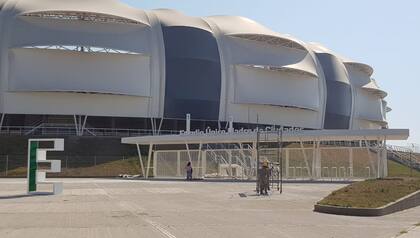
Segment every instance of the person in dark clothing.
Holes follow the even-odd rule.
[[[262,195],[268,195],[269,186],[270,170],[268,161],[264,161],[262,164],[262,168],[260,168],[258,175],[259,194]]]
[[[187,178],[185,179],[189,180],[193,180],[192,179],[193,170],[191,162],[188,162],[186,167],[185,168],[187,174]]]

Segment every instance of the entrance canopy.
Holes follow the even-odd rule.
[[[286,131],[282,132],[283,142],[306,141],[347,141],[370,140],[386,141],[391,140],[407,140],[409,136],[409,129],[383,129],[381,130],[300,130]],[[136,137],[122,138],[122,144],[144,145],[148,145],[152,144],[157,145],[180,144],[217,143],[244,143],[257,141],[257,132],[242,132],[238,131],[233,133],[206,133],[208,134],[191,132],[190,134],[169,135],[153,136]],[[268,133],[267,138],[263,139],[267,142],[270,141],[274,142],[277,141],[277,135],[274,133]]]
[[[285,160],[285,167],[279,169],[289,178],[304,177],[312,179],[330,178],[328,179],[385,177],[387,173],[386,152],[386,140],[406,140],[409,136],[409,130],[403,129],[359,130],[299,130],[289,129],[281,130],[268,128],[264,130],[247,130],[213,131],[209,130],[205,131],[181,132],[177,135],[164,135],[122,138],[122,144],[136,144],[143,176],[147,179],[152,171],[154,177],[182,177],[182,165],[189,161],[194,165],[195,177],[222,177],[255,179],[260,157],[279,164],[283,164],[283,156]],[[175,150],[165,151],[155,145],[185,145],[186,150]],[[141,154],[141,145],[148,145],[147,165],[144,165]],[[279,146],[260,148],[258,144],[262,143],[275,144],[276,141]],[[284,142],[293,142],[298,147],[280,146]],[[322,142],[334,142],[332,146],[322,146]],[[194,144],[199,145],[198,149],[189,147]],[[340,142],[352,142],[349,144]]]

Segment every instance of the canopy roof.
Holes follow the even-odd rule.
[[[406,140],[409,136],[409,129],[382,129],[380,130],[313,130],[291,131],[287,131],[283,132],[283,142],[308,141],[346,141],[369,140]],[[155,144],[153,145],[176,144],[195,144],[202,143],[206,144],[219,143],[242,143],[257,142],[257,132],[244,133],[238,132],[239,133],[209,134],[190,134],[170,135],[154,136],[134,137],[122,138],[122,144],[146,145]],[[269,141],[276,142],[278,137],[278,133],[267,133],[267,137],[264,141]]]

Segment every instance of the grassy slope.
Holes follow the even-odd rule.
[[[138,159],[133,158],[131,159],[114,161],[89,167],[70,168],[68,169],[62,168],[62,172],[58,174],[49,174],[48,177],[82,177],[114,177],[120,174],[130,174],[132,175],[141,174],[141,169],[140,168]],[[26,167],[22,167],[8,171],[8,176],[13,177],[25,177],[27,172]]]
[[[420,178],[388,178],[390,179],[369,180],[352,184],[334,192],[321,201],[317,204],[326,205],[347,207],[368,208],[377,208],[386,205],[412,193],[420,190]]]
[[[324,205],[366,208],[375,208],[380,207],[395,201],[420,189],[420,172],[414,170],[393,161],[388,161],[388,172],[389,179],[377,180],[369,180],[357,183],[355,183],[334,192],[321,201],[318,204]]]
[[[419,172],[415,170],[409,170],[411,169],[407,167],[396,162],[389,160],[388,161],[388,177],[408,177],[413,176],[411,177],[416,177],[420,178],[420,172]]]

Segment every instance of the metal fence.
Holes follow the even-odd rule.
[[[75,136],[80,134],[75,127],[69,126],[50,126],[45,126],[27,127],[3,126],[0,131],[0,135],[31,136]],[[107,128],[84,128],[82,135],[85,136],[117,137],[124,137],[141,136],[161,134],[179,134],[179,131],[169,130],[158,130],[136,129],[129,129]]]
[[[126,156],[94,156],[96,155],[88,156],[52,156],[48,155],[48,160],[60,160],[61,162],[62,172],[57,174],[48,174],[49,177],[114,177],[126,174],[133,175],[141,175],[140,162],[137,156],[130,157]],[[26,177],[27,173],[27,159],[26,155],[0,155],[0,177]]]
[[[315,152],[313,148],[283,148],[280,154],[278,149],[272,148],[263,148],[259,149],[259,157],[260,161],[268,160],[273,165],[281,163],[280,168],[284,179],[295,180],[320,180],[335,181],[376,178],[378,174],[379,159],[376,151],[358,147],[324,147],[319,149],[320,163],[316,163]],[[256,179],[257,171],[257,161],[252,148],[243,148],[241,149],[217,149],[198,151],[199,150],[157,151],[154,152],[153,173],[156,177],[164,178],[185,176],[184,168],[188,160],[192,162],[194,178],[227,178],[243,180],[252,180]]]

